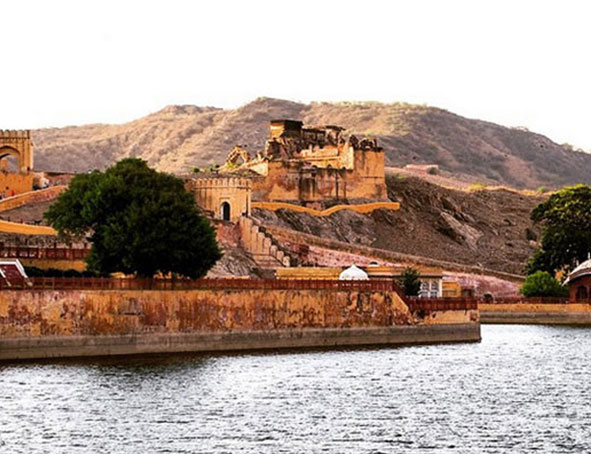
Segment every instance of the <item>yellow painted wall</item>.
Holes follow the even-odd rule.
[[[19,258],[20,262],[25,266],[31,266],[46,270],[51,268],[61,270],[71,270],[71,269],[82,272],[86,270],[86,263],[81,260],[57,260],[41,259]]]
[[[57,232],[52,227],[44,226],[38,226],[18,223],[0,220],[0,233],[12,233],[28,235],[49,235],[56,236]]]
[[[324,210],[319,210],[290,203],[284,202],[252,202],[252,207],[275,211],[281,209],[285,209],[289,210],[321,217],[330,215],[342,210],[350,210],[359,213],[367,213],[379,209],[399,210],[401,205],[397,202],[375,202],[371,203],[346,205],[344,204],[336,205]]]
[[[13,191],[15,195],[27,192],[33,190],[33,185],[34,175],[31,173],[24,174],[7,172],[5,171],[0,171],[0,194],[4,193],[4,197],[11,197]]]
[[[461,285],[459,282],[447,281],[443,281],[442,285],[443,289],[443,297],[461,297],[462,293],[462,290]]]
[[[32,203],[36,203],[54,199],[68,187],[66,186],[55,186],[48,188],[35,191],[28,190],[30,191],[1,200],[0,201],[0,212],[2,212],[17,208]]]

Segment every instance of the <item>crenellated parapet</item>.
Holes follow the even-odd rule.
[[[196,189],[219,188],[252,189],[252,179],[244,177],[222,176],[207,176],[205,177],[200,177],[192,179],[191,182],[192,187]]]
[[[0,129],[0,139],[7,139],[11,138],[16,139],[30,139],[31,137],[31,131],[29,130],[10,130]]]

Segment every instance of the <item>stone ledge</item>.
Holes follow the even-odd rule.
[[[481,340],[479,323],[466,323],[462,324],[372,327],[337,329],[333,328],[319,329],[290,329],[267,331],[239,331],[231,332],[158,334],[77,336],[48,336],[21,338],[8,338],[0,339],[0,360],[46,359],[55,358],[127,355],[164,353],[237,351],[306,348],[325,348],[349,346],[392,345],[403,345],[460,342],[477,342]]]

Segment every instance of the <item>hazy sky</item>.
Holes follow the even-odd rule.
[[[555,140],[591,149],[591,128],[589,123],[591,38],[587,2],[497,1],[313,1],[124,1],[9,1],[1,3],[0,54],[0,128],[31,128],[100,122],[126,122],[175,103],[236,107],[263,95],[300,101],[372,100],[386,102],[402,101],[440,106],[464,116],[484,119],[510,126],[526,126]]]

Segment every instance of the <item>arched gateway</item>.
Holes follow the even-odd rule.
[[[18,164],[18,173],[25,174],[31,172],[33,168],[33,148],[30,131],[26,130],[21,131],[17,130],[0,130],[0,168],[4,168],[6,159],[10,156],[14,157]]]

